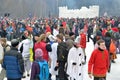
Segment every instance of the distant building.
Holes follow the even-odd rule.
[[[99,17],[99,6],[89,6],[89,8],[85,7],[83,7],[80,9],[69,9],[65,6],[66,7],[59,7],[59,17],[62,18],[60,17],[65,18],[90,18]]]

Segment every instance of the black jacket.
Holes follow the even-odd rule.
[[[111,37],[104,37],[106,47],[109,52],[109,49],[111,41]]]
[[[64,42],[62,42],[58,44],[57,51],[57,60],[58,62],[61,61],[67,62],[68,53],[68,49],[66,43]]]

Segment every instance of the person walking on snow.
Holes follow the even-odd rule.
[[[93,51],[89,60],[88,65],[88,74],[91,79],[93,74],[94,78],[93,80],[106,80],[106,75],[109,69],[109,57],[107,49],[106,51],[105,41],[101,39],[97,41],[98,47],[97,49],[93,50]]]

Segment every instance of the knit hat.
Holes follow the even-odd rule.
[[[15,39],[14,38],[11,42],[11,46],[14,47],[18,46],[19,42],[19,40]]]
[[[39,48],[35,50],[35,59],[41,58],[43,55],[43,51]]]

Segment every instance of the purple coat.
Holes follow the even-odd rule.
[[[39,75],[40,69],[39,70],[39,65],[35,60],[32,64],[31,75],[30,80],[34,80],[34,78],[35,78],[38,73]]]
[[[41,59],[36,60],[32,63],[31,74],[30,80],[34,80],[34,79],[36,76],[37,75],[41,72],[40,71],[39,64],[36,62],[43,61],[43,58],[39,58]]]

